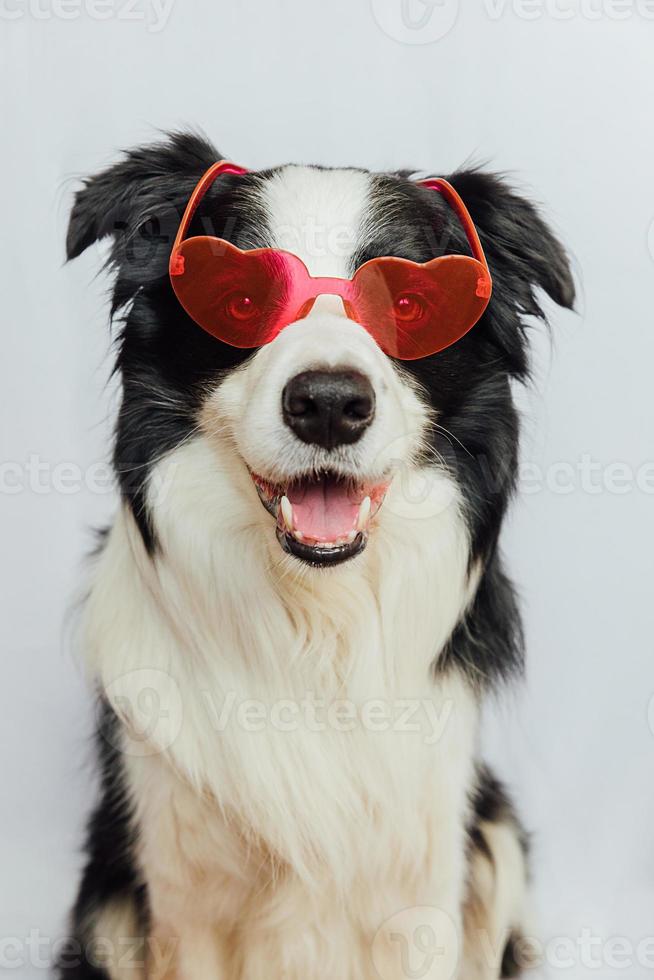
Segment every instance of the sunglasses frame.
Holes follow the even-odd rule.
[[[404,360],[417,359],[439,351],[456,342],[476,324],[487,307],[492,291],[492,277],[476,227],[461,197],[452,185],[443,178],[429,178],[416,182],[421,186],[434,190],[442,195],[455,212],[466,234],[472,256],[450,255],[440,256],[423,263],[391,256],[370,259],[356,270],[352,278],[312,276],[303,261],[293,253],[286,250],[266,247],[244,250],[217,236],[194,236],[188,240],[185,236],[200,202],[218,177],[224,174],[242,175],[249,173],[247,169],[227,160],[220,160],[210,166],[197,183],[189,199],[175,237],[169,261],[169,276],[178,301],[195,322],[210,333],[211,329],[193,316],[176,285],[185,272],[185,258],[182,246],[192,243],[209,247],[214,255],[219,256],[228,252],[253,257],[265,253],[283,258],[287,263],[302,270],[302,281],[292,304],[288,303],[295,311],[288,321],[255,343],[244,343],[238,334],[224,341],[232,346],[246,348],[260,347],[270,342],[289,324],[307,316],[319,295],[336,295],[342,298],[347,315],[364,326],[386,353]],[[455,272],[464,271],[470,282],[473,263],[476,276],[475,296],[481,300],[468,325],[452,337],[434,345],[434,350],[414,353],[407,351],[401,354],[396,351],[392,342],[385,343],[358,316],[354,298],[356,281],[377,270],[384,263],[398,268],[443,271],[446,265]],[[218,333],[214,333],[220,339],[225,339]]]

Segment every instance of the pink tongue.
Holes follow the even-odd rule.
[[[305,537],[324,542],[330,542],[347,535],[355,528],[359,509],[359,504],[353,500],[345,484],[328,480],[289,488],[288,496],[293,508],[295,529],[301,532]]]

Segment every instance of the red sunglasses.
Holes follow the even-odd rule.
[[[318,296],[327,294],[341,296],[347,316],[362,325],[386,354],[399,359],[410,360],[432,355],[455,343],[476,324],[489,303],[492,289],[491,275],[474,223],[457,191],[446,181],[438,177],[419,182],[441,193],[462,222],[473,256],[446,255],[421,263],[395,257],[373,258],[359,267],[351,279],[311,276],[302,259],[287,251],[264,247],[244,251],[220,238],[204,235],[184,239],[201,199],[220,174],[245,174],[248,170],[223,160],[211,166],[199,181],[190,198],[177,233],[170,258],[169,273],[174,292],[182,307],[199,326],[221,341],[237,348],[256,348],[271,342],[284,327],[307,316]]]

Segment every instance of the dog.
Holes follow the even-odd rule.
[[[61,980],[118,980],[139,977],[187,980],[400,980],[409,976],[487,980],[521,972],[520,939],[528,929],[527,836],[506,791],[481,760],[478,727],[483,697],[523,668],[523,640],[515,592],[502,567],[497,540],[518,473],[519,422],[511,385],[529,379],[529,321],[545,318],[540,293],[571,309],[575,289],[566,252],[532,203],[512,190],[505,178],[473,168],[447,178],[475,224],[492,278],[492,295],[473,327],[445,348],[416,357],[395,357],[337,295],[319,295],[264,343],[237,346],[198,324],[177,297],[170,256],[182,216],[197,183],[221,155],[203,136],[183,131],[126,153],[121,161],[87,180],[74,199],[67,240],[68,259],[107,237],[114,284],[111,315],[120,322],[116,366],[123,387],[113,450],[121,507],[95,552],[83,616],[84,658],[98,691],[99,802],[90,819],[84,871],[72,918],[71,940],[56,970]],[[247,254],[273,249],[296,255],[309,278],[350,283],[356,271],[380,257],[402,258],[415,269],[445,255],[470,256],[459,213],[409,171],[378,174],[355,168],[285,165],[257,173],[229,167],[209,188],[191,219],[191,231],[220,239]],[[211,286],[208,279],[195,283],[198,303]]]

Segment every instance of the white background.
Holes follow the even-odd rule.
[[[305,0],[175,1],[162,13],[152,0],[96,0],[0,0],[3,126],[1,217],[3,462],[1,505],[3,670],[0,688],[0,937],[13,937],[19,946],[0,946],[6,958],[48,956],[49,947],[26,949],[30,929],[49,939],[60,935],[78,875],[81,829],[94,792],[89,756],[90,700],[71,654],[70,609],[83,580],[83,559],[93,540],[88,528],[105,520],[116,504],[111,494],[75,487],[74,473],[55,468],[64,462],[86,470],[106,457],[115,394],[107,386],[110,345],[99,248],[66,268],[62,266],[66,214],[77,178],[114,160],[118,149],[154,137],[156,128],[200,125],[224,153],[253,168],[291,160],[447,172],[471,158],[508,171],[539,200],[572,252],[583,286],[577,315],[553,311],[552,345],[543,330],[535,330],[536,384],[521,398],[527,415],[523,455],[544,473],[540,483],[531,470],[503,541],[523,599],[529,645],[528,682],[493,711],[484,742],[515,791],[534,836],[535,890],[543,937],[569,936],[568,947],[549,948],[549,976],[643,979],[653,971],[626,955],[614,961],[601,945],[619,935],[635,946],[654,932],[654,740],[647,714],[652,691],[654,476],[652,468],[653,257],[652,108],[654,101],[654,3],[619,0],[528,0],[469,0],[424,6],[417,0]],[[35,965],[6,970],[6,976],[42,978],[48,971]],[[590,969],[577,942],[586,928],[595,938]],[[615,462],[630,467],[616,478]]]

